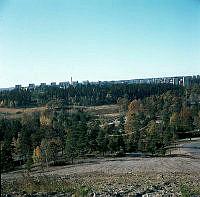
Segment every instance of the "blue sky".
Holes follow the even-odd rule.
[[[71,76],[76,80],[91,80],[89,81],[127,79],[157,77],[189,75],[200,74],[200,0],[0,0],[0,87],[11,87],[17,84],[27,85],[30,83],[38,84],[42,82],[50,83],[52,81],[58,82],[63,81],[69,81]]]

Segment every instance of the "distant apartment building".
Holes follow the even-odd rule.
[[[159,78],[154,78],[153,81],[153,83],[157,84],[161,83],[161,79]]]
[[[31,83],[33,84],[29,84],[28,88],[30,89],[35,88],[35,84]]]
[[[41,83],[40,85],[41,87],[45,87],[46,85],[46,83]]]
[[[15,89],[21,89],[22,87],[22,85],[15,85]]]
[[[187,76],[183,77],[183,85],[186,86],[190,85],[190,84],[192,77],[193,76]]]
[[[192,76],[180,76],[170,77],[152,78],[133,79],[127,80],[104,81],[90,82],[87,80],[82,82],[83,85],[91,84],[94,85],[103,85],[122,84],[161,84],[165,83],[170,84],[187,86],[191,84],[193,81],[194,80],[200,79],[200,75],[196,75]],[[79,84],[79,82],[77,81],[72,81],[72,76],[71,78],[71,82],[67,81],[68,82],[59,82],[58,86],[56,83],[57,82],[52,82],[51,81],[50,86],[57,86],[61,88],[66,88],[70,86],[71,85],[75,86]],[[34,85],[36,84],[31,83],[33,84],[29,84],[29,86],[24,88],[20,85],[15,85],[15,89],[29,89],[37,87],[39,87]],[[47,86],[46,83],[42,83],[39,85],[40,89],[43,90],[43,88]]]
[[[66,87],[70,85],[70,82],[66,81],[68,82],[59,82],[59,87]]]
[[[51,85],[52,86],[56,86],[56,82],[51,82],[50,86]]]
[[[172,80],[172,83],[175,85],[179,85],[179,78],[178,77],[174,77]]]

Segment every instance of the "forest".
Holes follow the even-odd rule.
[[[0,99],[1,107],[10,107],[47,105],[46,110],[41,112],[35,112],[30,116],[25,116],[22,118],[11,119],[5,118],[0,119],[1,159],[1,172],[6,172],[14,169],[18,166],[23,164],[28,170],[34,165],[39,165],[42,169],[47,168],[52,165],[64,165],[69,162],[73,163],[76,158],[109,154],[122,155],[133,152],[141,152],[148,153],[152,155],[165,155],[169,147],[176,142],[177,139],[189,137],[195,137],[200,136],[200,84],[196,83],[189,87],[175,86],[167,84],[145,84],[137,85],[123,84],[108,86],[79,85],[75,87],[71,86],[67,89],[54,88],[50,87],[42,90],[14,90],[10,92],[1,92]],[[117,104],[122,106],[123,112],[118,119],[119,125],[105,123],[103,125],[98,116],[93,115],[83,109],[76,109],[66,110],[66,107],[72,105],[104,105],[107,104]]]

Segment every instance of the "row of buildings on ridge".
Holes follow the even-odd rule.
[[[187,76],[171,77],[153,78],[137,79],[125,80],[107,81],[89,82],[88,80],[86,81],[80,82],[76,81],[72,81],[72,77],[71,80],[71,82],[68,81],[64,82],[59,82],[58,84],[55,82],[51,82],[50,84],[42,83],[40,85],[36,85],[32,83],[27,86],[29,87],[22,87],[22,85],[15,85],[15,89],[27,88],[28,89],[33,89],[37,87],[47,87],[47,86],[64,88],[68,87],[71,85],[75,86],[79,84],[88,85],[88,84],[95,85],[104,85],[121,84],[125,84],[123,83],[130,84],[157,84],[168,83],[176,85],[181,85],[185,86],[190,85],[192,80],[197,79],[199,79],[200,81],[200,75],[195,75],[193,76]]]

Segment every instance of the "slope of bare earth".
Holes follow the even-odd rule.
[[[78,164],[70,165],[59,167],[53,167],[45,172],[41,172],[37,171],[32,173],[33,176],[39,176],[45,174],[45,175],[62,177],[73,183],[81,185],[90,185],[98,191],[105,193],[103,194],[109,193],[109,191],[125,192],[123,196],[134,194],[150,190],[149,188],[159,187],[162,192],[175,194],[175,196],[180,196],[180,187],[184,186],[191,187],[199,192],[200,186],[200,157],[190,155],[185,149],[180,147],[170,155],[163,157],[150,157],[139,154],[130,154],[125,157],[114,158],[114,157],[90,159]],[[15,172],[5,173],[1,175],[1,182],[10,181],[16,179],[22,178],[22,172],[16,171]]]

